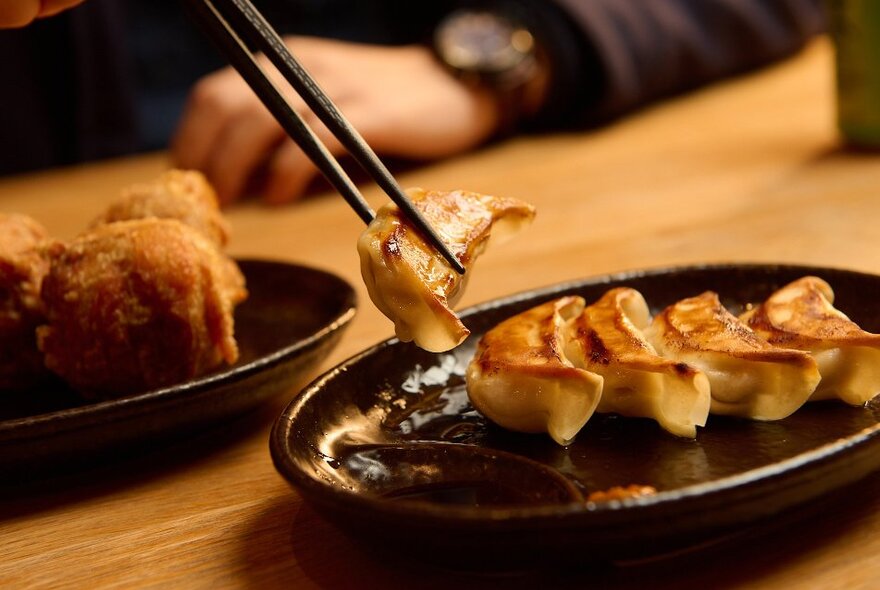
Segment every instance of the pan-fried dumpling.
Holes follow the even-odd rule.
[[[744,313],[741,317],[756,333],[774,345],[808,351],[818,363],[821,381],[810,399],[814,400],[838,398],[852,405],[863,405],[880,391],[880,335],[866,332],[833,306],[834,294],[828,283],[817,277],[808,276],[793,282],[775,292],[762,304]]]
[[[660,357],[646,340],[642,332],[651,322],[650,313],[643,296],[632,288],[617,288],[609,291],[599,300],[570,322],[571,336],[567,349],[568,357],[575,365],[600,375],[604,378],[603,392],[597,409],[599,413],[616,413],[624,416],[653,418],[666,430],[678,436],[695,438],[697,425],[704,426],[710,410],[710,385],[705,373],[687,364]]]
[[[581,313],[585,304],[583,297],[569,296],[545,303],[503,321],[484,335],[466,372],[467,388],[470,400],[478,411],[502,427],[521,432],[546,432],[561,445],[568,445],[594,412],[602,391],[602,377],[573,365],[565,356],[566,321]]]
[[[358,241],[362,273],[370,297],[378,309],[395,323],[396,336],[402,341],[413,341],[422,348],[435,352],[450,350],[462,342],[470,332],[450,309],[463,294],[467,274],[459,275],[446,261],[408,222],[395,204],[391,203],[382,207]],[[485,249],[491,234],[493,242],[513,234],[534,219],[534,208],[520,200],[483,195],[464,191],[428,191],[416,188],[407,191],[409,198],[446,243],[452,252],[466,269],[470,269],[476,259]]]
[[[783,418],[796,411],[810,396],[821,378],[815,361],[803,351],[774,347],[759,337],[722,306],[716,293],[706,292],[698,296],[682,300],[670,306],[656,316],[646,334],[649,340],[661,355],[693,365],[705,372],[709,379],[711,388],[711,413],[746,417],[762,420],[774,420]]]

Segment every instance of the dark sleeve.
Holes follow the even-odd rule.
[[[540,126],[602,123],[647,103],[773,62],[793,53],[825,27],[821,0],[556,0],[550,2],[535,1],[525,3],[538,25],[538,35],[551,57],[553,76],[548,100],[538,119]]]
[[[25,28],[0,31],[0,77],[3,81],[0,104],[0,175],[21,172],[128,153],[136,145],[131,93],[119,40],[116,0],[91,0],[58,16],[39,20]]]

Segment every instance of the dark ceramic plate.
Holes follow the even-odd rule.
[[[472,409],[465,394],[463,373],[481,333],[505,318],[560,294],[578,294],[593,302],[609,288],[624,285],[641,290],[654,312],[678,299],[712,289],[733,312],[806,273],[821,276],[835,288],[837,305],[867,330],[880,331],[880,277],[841,270],[773,265],[720,265],[641,271],[588,279],[494,301],[467,310],[461,315],[474,334],[451,353],[432,354],[394,340],[386,341],[349,360],[312,383],[281,415],[270,438],[276,469],[328,518],[369,538],[371,544],[449,561],[521,563],[535,559],[636,557],[670,551],[732,531],[793,508],[861,478],[880,466],[880,401],[856,408],[833,402],[810,403],[785,420],[768,423],[712,416],[694,441],[672,437],[649,420],[594,415],[569,448],[561,448],[544,435],[517,434],[495,427]],[[590,492],[633,484],[652,485],[659,493],[623,501],[592,503],[583,500]]]
[[[60,382],[26,394],[5,394],[0,405],[0,470],[8,483],[10,475],[22,476],[94,461],[127,452],[139,445],[151,445],[162,439],[188,434],[202,427],[245,411],[292,386],[328,354],[355,313],[355,294],[351,286],[339,277],[320,270],[280,262],[245,260],[239,262],[247,281],[249,296],[235,311],[236,335],[240,350],[240,359],[236,364],[199,379],[171,387],[100,403],[85,403]]]

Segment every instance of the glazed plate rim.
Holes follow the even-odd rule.
[[[103,400],[54,411],[0,421],[0,442],[7,443],[19,440],[28,440],[86,429],[111,422],[121,416],[129,418],[133,415],[153,413],[160,406],[214,391],[222,387],[236,384],[294,358],[321,344],[324,340],[348,324],[356,313],[356,296],[351,285],[341,277],[327,270],[281,260],[257,258],[241,258],[236,260],[247,277],[249,269],[257,273],[256,267],[273,267],[281,271],[318,275],[344,289],[345,301],[331,319],[302,338],[248,362],[224,368],[214,373],[178,384],[115,399]]]
[[[791,483],[792,478],[814,479],[826,460],[843,461],[839,456],[880,442],[880,422],[832,442],[826,443],[786,459],[709,481],[692,484],[646,496],[600,503],[591,502],[533,506],[489,507],[449,506],[417,501],[395,501],[377,496],[348,491],[338,485],[323,483],[300,469],[291,458],[290,449],[298,412],[325,388],[335,377],[387,347],[400,345],[399,339],[391,338],[374,345],[347,359],[314,380],[285,408],[273,427],[270,440],[272,458],[279,473],[308,499],[333,509],[341,506],[353,510],[367,510],[377,515],[412,518],[419,522],[445,528],[453,528],[458,524],[491,523],[493,527],[516,528],[526,523],[556,527],[569,525],[573,530],[585,524],[608,527],[637,522],[644,518],[668,518],[670,506],[678,509],[671,517],[705,509],[737,489],[743,501],[753,501],[772,485]],[[722,262],[644,268],[591,276],[527,290],[470,306],[459,314],[463,320],[490,310],[528,300],[539,300],[581,288],[638,279],[701,271],[718,272],[728,270],[759,272],[841,273],[880,281],[879,275],[837,267],[782,263]],[[791,507],[857,480],[880,467],[879,457],[858,476],[783,507]]]

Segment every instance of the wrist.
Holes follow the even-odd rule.
[[[449,15],[439,23],[435,30],[432,46],[435,56],[446,69],[474,91],[491,97],[497,112],[499,133],[507,133],[539,112],[547,96],[550,77],[549,60],[531,31],[515,16],[500,11],[482,10],[458,10]]]

